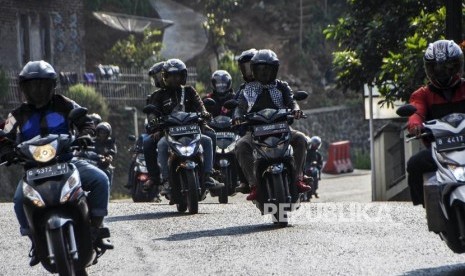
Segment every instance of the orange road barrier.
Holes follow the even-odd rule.
[[[353,166],[350,157],[350,141],[339,141],[330,144],[328,151],[328,159],[324,166],[322,171],[325,173],[332,174],[348,173],[353,171]]]

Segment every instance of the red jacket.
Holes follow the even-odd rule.
[[[411,96],[409,102],[417,108],[417,112],[413,115],[409,117],[408,124],[408,130],[412,130],[416,126],[422,126],[422,123],[429,120],[442,118],[442,117],[452,113],[465,113],[465,81],[463,80],[455,87],[450,89],[450,92],[437,89],[430,85],[422,87],[415,91]],[[450,94],[450,99],[447,101],[447,94]]]

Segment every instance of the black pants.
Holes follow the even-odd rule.
[[[435,163],[430,149],[424,149],[411,157],[407,162],[408,184],[410,188],[410,192],[413,204],[417,205],[421,204],[424,205],[423,184],[423,174],[427,172],[433,172],[437,170],[437,167]]]

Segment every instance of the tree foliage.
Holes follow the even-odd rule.
[[[344,16],[340,17],[336,23],[327,27],[324,32],[327,39],[336,41],[340,50],[333,53],[333,64],[337,72],[337,80],[339,85],[345,89],[359,91],[367,83],[380,87],[380,92],[386,99],[381,102],[390,105],[396,99],[407,100],[414,90],[426,82],[422,61],[423,54],[429,42],[444,38],[445,26],[445,10],[443,6],[443,1],[433,0],[426,1],[406,0],[380,1],[358,0],[348,0],[349,7]]]
[[[136,37],[136,35],[132,34],[126,39],[120,40],[105,54],[105,60],[109,63],[125,67],[148,67],[158,60],[158,56],[162,45],[160,37],[162,33],[158,30],[150,29],[146,29],[143,34],[143,38]]]
[[[89,113],[98,113],[105,120],[108,118],[109,112],[108,106],[103,96],[98,93],[94,88],[90,86],[86,86],[82,84],[79,84],[69,87],[68,91],[65,92],[64,95],[75,101],[81,106],[87,108]]]
[[[209,44],[213,51],[216,55],[217,61],[220,61],[220,50],[225,48],[226,41],[232,42],[240,30],[229,29],[230,19],[230,15],[241,7],[243,3],[243,0],[200,0],[204,6],[204,12],[207,18],[203,25],[209,37]]]

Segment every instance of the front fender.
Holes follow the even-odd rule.
[[[60,215],[54,214],[48,219],[46,225],[46,229],[50,230],[57,229],[63,227],[66,223],[71,222],[72,222],[72,219],[63,217],[58,216]]]
[[[465,204],[465,185],[463,185],[456,188],[451,192],[449,200],[449,206],[452,206],[455,201],[457,200]]]

